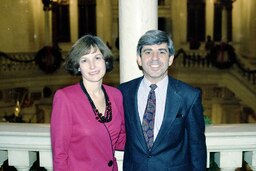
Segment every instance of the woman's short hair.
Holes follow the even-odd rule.
[[[142,36],[139,40],[137,46],[137,55],[140,56],[141,56],[141,52],[142,48],[146,45],[153,45],[158,44],[167,43],[168,48],[169,52],[169,56],[170,56],[174,55],[175,51],[174,47],[173,42],[170,37],[166,32],[159,30],[149,30],[143,35]]]
[[[81,72],[78,70],[80,66],[79,65],[80,58],[85,55],[90,53],[92,47],[94,48],[98,48],[102,54],[105,61],[106,67],[106,72],[108,72],[112,71],[113,67],[113,57],[111,52],[107,45],[97,36],[89,35],[84,35],[84,36],[77,40],[70,50],[67,56],[65,63],[65,69],[72,75],[81,75]]]

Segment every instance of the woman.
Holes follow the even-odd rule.
[[[54,171],[117,171],[117,163],[114,154],[116,150],[123,150],[125,142],[125,132],[122,96],[119,90],[113,87],[108,86],[102,83],[105,73],[112,70],[113,66],[112,59],[112,55],[109,49],[106,45],[99,37],[90,35],[85,35],[76,42],[71,49],[66,60],[65,66],[67,71],[73,75],[81,75],[82,79],[79,83],[57,90],[54,96],[51,120],[51,137],[53,157],[53,165]]]

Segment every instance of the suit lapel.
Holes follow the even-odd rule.
[[[139,86],[143,77],[142,77],[136,81],[134,85],[130,87],[130,94],[132,98],[131,101],[131,105],[129,105],[134,107],[131,111],[130,118],[130,122],[132,126],[132,128],[130,129],[134,130],[134,132],[136,135],[143,148],[147,151],[148,149],[146,142],[144,138],[144,136],[143,132],[139,115],[138,108],[138,104],[137,95]]]
[[[161,139],[166,135],[170,128],[179,110],[181,102],[181,98],[178,94],[176,90],[175,83],[176,82],[169,77],[169,81],[167,90],[167,94],[165,108],[164,116],[162,124],[158,134],[152,148],[152,150],[158,146],[161,142]]]

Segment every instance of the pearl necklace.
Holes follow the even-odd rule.
[[[84,85],[82,79],[80,82],[80,85],[83,91],[87,97],[89,101],[97,120],[101,123],[110,122],[112,119],[112,110],[111,103],[104,87],[102,85],[102,89],[105,97],[106,105],[106,109],[105,116],[101,113],[99,112],[91,98]]]

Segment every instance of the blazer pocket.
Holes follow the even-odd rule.
[[[185,116],[182,114],[178,114],[177,113],[176,118],[183,118]]]

